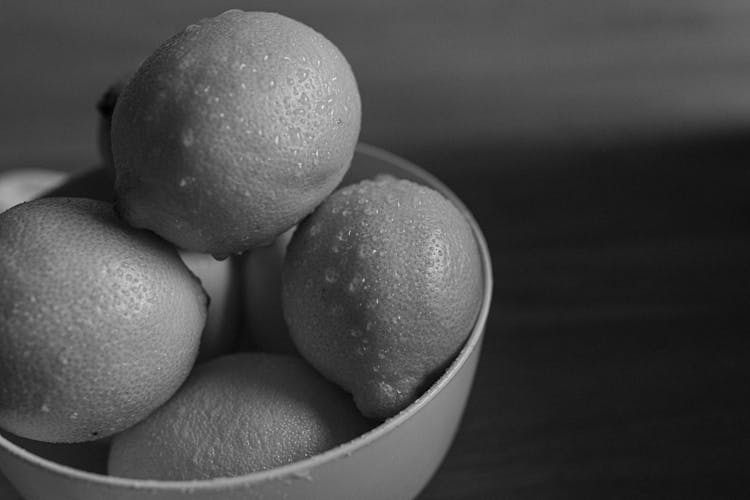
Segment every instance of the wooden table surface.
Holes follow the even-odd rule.
[[[446,460],[419,499],[662,498],[741,498],[749,496],[750,437],[746,407],[750,344],[750,3],[740,0],[566,1],[384,2],[362,5],[336,0],[306,3],[274,2],[151,3],[141,0],[122,4],[70,2],[55,8],[40,2],[0,2],[0,48],[4,66],[0,86],[0,170],[31,166],[74,170],[97,164],[94,102],[110,81],[128,72],[162,40],[191,21],[235,5],[250,10],[276,10],[313,25],[336,43],[352,62],[363,98],[363,140],[396,152],[434,172],[462,198],[478,219],[491,249],[496,290],[475,384],[461,427]],[[0,500],[16,498],[0,476]]]

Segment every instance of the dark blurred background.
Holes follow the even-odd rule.
[[[140,0],[128,2],[72,1],[1,1],[0,44],[3,66],[0,82],[0,165],[4,168],[27,165],[74,168],[94,163],[95,100],[112,81],[132,71],[159,43],[193,21],[233,7],[281,12],[317,28],[342,49],[357,75],[364,104],[362,139],[407,156],[440,149],[491,149],[485,165],[507,164],[498,154],[505,145],[615,141],[647,136],[723,130],[747,126],[750,117],[750,4],[743,0],[597,0],[513,0],[352,2],[340,0],[310,2],[241,0],[160,2]],[[458,162],[454,168],[471,168],[471,161]]]
[[[40,2],[0,1],[0,169],[35,167],[78,170],[97,165],[95,103],[108,84],[133,70],[162,40],[199,18],[231,8],[277,11],[313,26],[340,47],[355,70],[363,101],[362,140],[395,152],[434,172],[465,201],[486,233],[495,267],[495,296],[476,382],[460,431],[445,463],[420,498],[740,498],[750,496],[747,401],[750,277],[750,3],[745,0],[508,0],[380,2],[320,1]]]

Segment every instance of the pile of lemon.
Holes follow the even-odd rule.
[[[0,428],[25,438],[58,444],[109,439],[109,473],[116,476],[161,479],[195,479],[230,476],[271,468],[305,458],[352,439],[411,404],[458,351],[471,330],[481,302],[480,256],[468,222],[449,201],[432,189],[404,180],[384,176],[339,188],[350,165],[360,131],[361,105],[356,81],[347,60],[331,42],[307,26],[278,14],[232,11],[195,23],[162,44],[124,85],[110,92],[111,124],[105,120],[103,148],[111,158],[93,183],[73,178],[44,197],[15,206],[0,214]],[[245,322],[232,321],[227,302],[247,308]],[[270,253],[280,263],[265,270],[254,257]],[[283,321],[272,318],[275,308],[259,305],[264,294],[283,311]],[[263,273],[273,275],[281,285],[264,287]],[[245,262],[242,274],[232,266]]]

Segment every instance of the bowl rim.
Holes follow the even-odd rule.
[[[86,471],[52,461],[39,456],[10,441],[0,434],[0,446],[19,459],[33,466],[67,478],[101,485],[105,487],[118,487],[128,489],[148,489],[156,491],[209,490],[244,487],[291,477],[310,477],[310,471],[323,464],[336,461],[355,454],[391,432],[411,418],[434,398],[456,375],[480,342],[485,329],[492,299],[493,277],[489,250],[482,231],[471,213],[461,200],[444,184],[432,174],[403,158],[378,147],[359,142],[356,147],[356,152],[397,166],[434,188],[451,201],[468,221],[480,252],[483,281],[482,303],[470,335],[456,357],[436,382],[415,401],[400,412],[361,435],[326,451],[296,462],[275,468],[237,476],[194,480],[162,480],[125,478]]]

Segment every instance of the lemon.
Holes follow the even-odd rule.
[[[325,376],[353,394],[357,406],[368,417],[387,418],[401,410],[416,399],[456,354],[471,331],[481,303],[482,283],[479,251],[469,224],[459,211],[437,191],[405,180],[383,178],[377,181],[367,180],[338,190],[301,223],[289,244],[283,271],[283,309],[292,339],[299,352]]]
[[[215,356],[229,352],[234,346],[240,326],[241,306],[241,281],[238,277],[240,267],[235,259],[216,260],[208,254],[186,251],[178,251],[179,255],[190,270],[199,280],[209,299],[208,313],[201,339],[198,362]],[[82,197],[112,202],[114,198],[112,168],[105,163],[105,165],[78,173],[44,194],[45,197]]]
[[[217,358],[197,366],[190,378],[172,399],[141,423],[113,438],[108,467],[111,476],[168,480],[186,480],[233,476],[273,468],[310,457],[350,440],[369,429],[368,423],[357,411],[350,397],[340,389],[324,379],[300,358],[286,355],[259,353],[238,353]]]
[[[165,42],[144,62],[121,91],[112,118],[111,142],[116,176],[117,210],[132,226],[150,229],[183,249],[209,253],[221,257],[272,243],[273,239],[297,223],[334,190],[349,167],[360,130],[361,106],[356,80],[346,59],[330,41],[304,24],[278,14],[232,10],[192,25]]]
[[[80,198],[47,198],[20,204],[0,215],[0,315],[0,426],[21,437],[52,442],[72,442],[92,440],[119,432],[144,418],[176,391],[193,367],[206,317],[206,296],[197,279],[181,261],[174,247],[149,232],[128,227],[116,216],[111,204]]]

